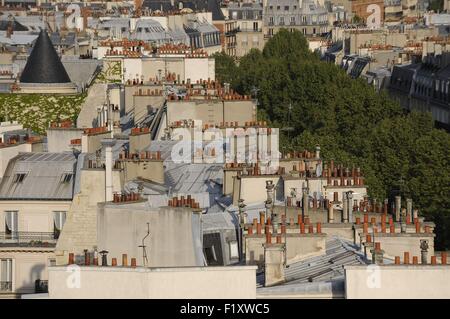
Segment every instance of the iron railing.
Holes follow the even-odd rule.
[[[0,247],[55,247],[57,239],[60,235],[56,232],[0,232]]]
[[[12,282],[8,281],[7,282],[3,281],[0,281],[0,292],[8,292],[12,291]]]

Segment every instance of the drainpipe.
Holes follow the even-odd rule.
[[[342,194],[343,210],[342,218],[344,223],[348,223],[348,201],[347,192],[343,192]]]
[[[105,150],[105,201],[112,201],[113,199],[113,189],[112,178],[113,180],[112,171],[113,162],[112,155],[112,147],[116,144],[116,140],[108,138],[109,139],[103,139],[101,142],[103,148],[104,146]]]
[[[239,210],[239,233],[238,237],[239,255],[239,261],[241,262],[243,261],[244,249],[244,245],[243,247],[244,242],[243,237],[245,221],[245,208],[246,206],[243,199],[240,199],[238,204]]]

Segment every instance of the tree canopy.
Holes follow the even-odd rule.
[[[216,72],[218,79],[228,81],[239,94],[256,94],[258,101],[258,116],[275,127],[292,127],[289,138],[285,134],[281,136],[280,144],[282,149],[287,150],[306,148],[312,149],[317,144],[321,145],[323,155],[326,160],[333,159],[348,165],[357,165],[361,167],[366,177],[369,195],[380,200],[387,198],[390,191],[402,182],[401,192],[404,197],[412,197],[415,207],[437,224],[436,248],[450,249],[450,235],[446,230],[450,228],[450,174],[449,165],[450,133],[435,128],[430,114],[413,112],[408,114],[385,92],[378,93],[362,79],[352,79],[336,65],[321,61],[316,54],[310,51],[305,37],[298,31],[281,30],[269,40],[262,51],[253,49],[236,63],[232,58],[221,55],[216,58]]]

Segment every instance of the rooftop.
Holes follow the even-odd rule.
[[[74,182],[75,168],[77,161],[74,155],[70,152],[62,153],[52,153],[38,152],[36,153],[21,153],[10,161],[0,184],[0,200],[71,200],[73,196],[73,186]]]

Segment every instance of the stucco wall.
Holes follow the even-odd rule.
[[[143,250],[139,247],[147,233],[147,223],[149,223],[150,233],[145,242],[149,266],[154,267],[199,266],[196,248],[201,240],[201,235],[195,233],[194,229],[200,228],[198,215],[188,208],[174,208],[170,207],[148,208],[146,202],[140,203],[121,205],[123,204],[100,204],[98,212],[98,249],[109,251],[109,258],[121,258],[122,254],[126,254],[131,257],[136,257],[138,265],[143,265]]]
[[[205,124],[219,124],[222,122],[238,121],[241,126],[246,122],[256,120],[256,108],[254,108],[254,102],[250,100],[240,101],[232,101],[224,102],[220,100],[198,100],[196,101],[173,101],[167,103],[168,117],[168,123],[190,119],[201,121]]]
[[[233,198],[233,204],[237,205],[236,204],[239,199],[244,199],[246,204],[265,201],[267,199],[266,182],[268,180],[272,180],[274,185],[277,185],[280,177],[273,175],[261,175],[259,176],[242,176],[238,181],[240,180],[240,191],[237,198]],[[275,199],[278,192],[279,191],[275,190]]]
[[[45,248],[29,248],[21,251],[21,249],[16,249],[0,248],[0,259],[12,259],[12,274],[13,278],[12,287],[12,291],[18,293],[33,293],[35,289],[35,282],[37,279],[48,280],[48,271],[49,259],[54,257],[53,249]]]
[[[5,228],[5,211],[18,211],[18,232],[53,232],[53,212],[58,211],[68,211],[72,202],[68,201],[9,201],[0,201],[0,228],[2,232]]]
[[[49,274],[49,298],[54,299],[71,299],[76,298],[99,299],[135,298],[140,299],[153,299],[157,298],[170,299],[176,298],[185,299],[256,299],[256,267],[248,266],[236,266],[234,267],[194,267],[172,268],[150,268],[94,267],[80,267],[80,288],[68,289],[66,282],[72,273],[66,271],[66,267],[51,267]]]
[[[129,181],[134,179],[138,177],[150,180],[157,183],[164,183],[164,175],[163,160],[141,160],[137,161],[127,160],[122,162],[125,168],[122,172],[124,181]]]
[[[359,299],[363,298],[374,299],[415,299],[450,298],[450,265],[386,265],[375,268],[369,268],[366,266],[345,266],[345,275],[346,298],[351,299]]]
[[[288,233],[286,236],[287,265],[303,259],[323,254],[325,251],[326,234],[294,234]],[[245,243],[246,265],[255,265],[262,266],[264,263],[264,248],[263,244],[266,242],[266,238],[264,234],[260,235],[254,234],[245,236]],[[275,242],[275,235],[272,235],[272,242]],[[283,235],[283,241],[285,243]]]

